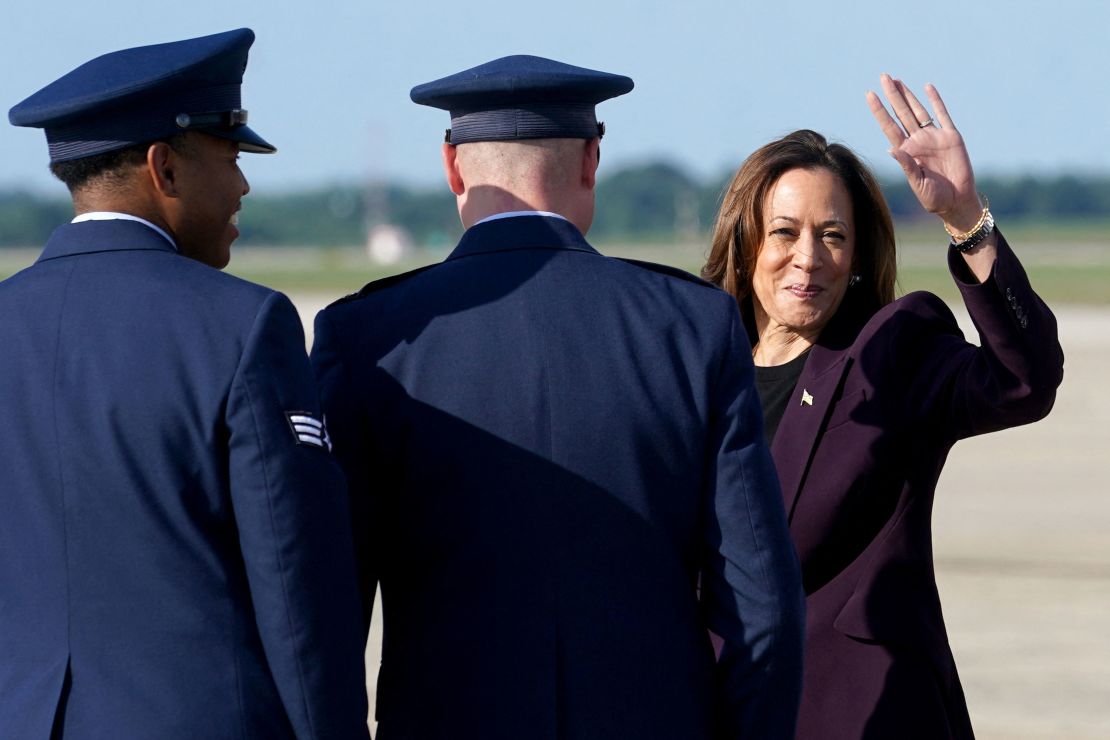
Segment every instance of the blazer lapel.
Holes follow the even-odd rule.
[[[788,520],[792,519],[796,502],[810,465],[819,435],[850,362],[846,353],[833,351],[816,344],[812,350],[778,427],[771,448],[780,479]]]
[[[806,479],[817,444],[834,401],[838,396],[845,376],[852,363],[849,351],[861,325],[854,308],[844,303],[812,348],[794,392],[783,415],[771,446],[771,451],[779,475],[788,521],[792,520],[799,496]]]

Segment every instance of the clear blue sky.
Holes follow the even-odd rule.
[[[508,54],[529,53],[632,76],[637,89],[598,108],[610,131],[603,144],[602,169],[649,158],[666,157],[702,177],[733,168],[759,144],[790,130],[808,126],[851,145],[882,172],[896,171],[863,97],[884,70],[901,76],[918,91],[926,81],[938,85],[981,173],[1110,172],[1110,4],[1096,0],[1058,0],[1054,2],[953,0],[825,2],[806,0],[729,1],[559,0],[545,4],[532,2],[412,0],[285,2],[274,0],[162,2],[156,0],[7,2],[0,25],[0,98],[5,110],[76,65],[107,51],[249,26],[258,34],[247,72],[243,98],[254,128],[280,148],[277,156],[244,156],[244,168],[257,193],[375,176],[423,186],[440,182],[438,149],[447,114],[410,103],[409,87]],[[0,124],[0,187],[21,186],[62,193],[47,171],[45,143],[41,131],[16,128]]]

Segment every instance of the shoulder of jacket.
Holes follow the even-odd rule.
[[[859,352],[860,346],[878,341],[883,343],[889,351],[901,356],[916,357],[918,350],[930,345],[926,337],[949,334],[963,336],[952,309],[938,296],[928,291],[913,291],[880,308],[868,321],[853,342]]]
[[[325,309],[353,302],[399,284],[440,264],[434,263],[429,265],[369,282],[357,291],[340,298],[328,305]]]
[[[191,260],[180,266],[188,272],[188,280],[194,281],[194,285],[200,284],[205,286],[204,294],[210,299],[229,302],[222,305],[235,305],[245,308],[252,305],[256,310],[269,303],[282,298],[288,300],[287,296],[272,288]]]
[[[619,261],[631,265],[660,274],[678,279],[717,291],[721,291],[717,286],[697,276],[678,268],[666,265],[639,260],[624,258],[613,258]]]
[[[955,317],[949,306],[936,294],[926,291],[913,291],[897,299],[879,311],[879,315],[911,314],[926,318],[938,318],[955,324]]]

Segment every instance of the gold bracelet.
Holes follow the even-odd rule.
[[[949,244],[949,248],[965,254],[969,252],[987,238],[995,229],[995,223],[993,217],[988,211],[987,216],[980,228],[966,239],[957,243],[954,238]]]
[[[984,205],[979,219],[973,227],[967,231],[962,233],[955,233],[950,230],[946,224],[944,226],[945,230],[957,245],[958,244],[965,241],[982,228],[989,214],[989,200],[986,195],[981,192],[977,194],[979,198]]]

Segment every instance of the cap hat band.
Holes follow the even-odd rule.
[[[451,126],[449,143],[460,144],[471,142],[545,138],[577,138],[590,139],[599,137],[599,128],[593,103],[578,104],[566,103],[521,103],[511,107],[500,107],[494,110],[452,111]]]

